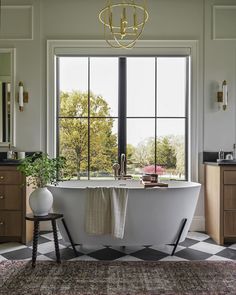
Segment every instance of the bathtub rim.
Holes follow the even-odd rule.
[[[165,181],[165,183],[171,184],[179,183],[184,183],[189,185],[175,186],[176,185],[165,187],[154,187],[150,188],[140,187],[135,187],[119,185],[120,184],[109,187],[119,188],[126,188],[130,190],[148,190],[146,191],[155,190],[160,190],[179,189],[187,189],[197,187],[201,187],[202,185],[201,183],[189,181],[185,181],[179,180],[181,181],[175,181],[171,180],[169,181]],[[51,188],[64,189],[71,189],[75,190],[76,189],[84,190],[90,188],[94,188],[107,187],[109,186],[103,185],[105,186],[85,186],[81,187],[71,186],[58,186],[61,184],[70,182],[70,181],[64,181],[60,181],[58,185],[51,184],[47,184],[46,188],[47,187]],[[115,182],[115,180],[71,180],[71,181],[76,182],[84,182],[82,181],[91,182],[89,181],[93,182],[111,181]],[[124,180],[124,183],[130,181],[128,180]],[[139,183],[138,179],[136,183]],[[136,180],[131,180],[134,181]]]

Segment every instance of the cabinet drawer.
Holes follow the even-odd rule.
[[[224,214],[224,236],[227,237],[231,237],[236,236],[236,211],[225,211]]]
[[[14,237],[21,236],[22,232],[22,212],[12,211],[0,211],[0,236],[5,236]]]
[[[20,185],[0,185],[0,210],[22,210],[22,186]]]
[[[236,184],[236,171],[224,171],[224,184]]]
[[[0,184],[22,184],[22,174],[18,171],[12,171],[8,170],[10,171],[0,171]]]

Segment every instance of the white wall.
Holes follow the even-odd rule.
[[[148,0],[148,7],[150,14],[150,19],[145,28],[143,39],[150,40],[198,40],[199,48],[198,55],[199,77],[198,86],[199,134],[198,142],[199,152],[203,150],[217,150],[221,148],[229,151],[236,140],[236,118],[235,114],[236,108],[236,40],[212,40],[213,5],[236,5],[236,0]],[[0,32],[0,47],[16,47],[16,84],[22,79],[29,94],[29,102],[26,106],[24,112],[16,112],[16,148],[20,150],[45,150],[46,146],[46,43],[47,39],[103,39],[103,29],[97,18],[98,12],[105,4],[105,0],[2,0],[3,5],[33,5],[33,37],[30,41],[30,29],[16,22],[15,30],[20,40],[1,40]],[[229,107],[225,112],[219,111],[215,103],[217,82],[226,79],[229,84]],[[216,26],[217,30],[216,34],[224,35],[224,24],[227,33],[234,35],[234,30],[229,30],[229,24],[218,17]],[[197,206],[196,215],[201,222],[204,215],[203,193]],[[200,164],[200,179],[203,183],[203,170]],[[27,40],[22,40],[26,36]],[[234,26],[234,20],[231,21]]]

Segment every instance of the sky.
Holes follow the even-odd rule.
[[[157,61],[157,76],[155,80],[155,57],[127,57],[127,117],[151,116],[155,116],[155,85],[157,85],[157,115],[160,117],[181,117],[185,116],[185,101],[186,59],[182,57],[159,57]],[[90,88],[93,93],[101,96],[107,101],[111,108],[111,116],[118,116],[118,57],[90,57]],[[70,92],[74,90],[78,90],[84,92],[88,92],[88,58],[84,57],[60,57],[60,91],[65,91]],[[151,119],[139,119],[129,118],[127,121],[127,142],[135,146],[143,140],[149,137],[154,137],[155,127],[155,120]],[[159,136],[170,135],[183,135],[185,131],[185,123],[184,119],[162,119],[157,119],[157,132]],[[113,129],[117,134],[117,120],[115,120]]]

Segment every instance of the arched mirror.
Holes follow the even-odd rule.
[[[15,146],[14,133],[14,129],[15,111],[14,101],[15,93],[14,95],[15,72],[15,49],[10,49],[0,48],[0,146],[9,146],[7,145]]]

